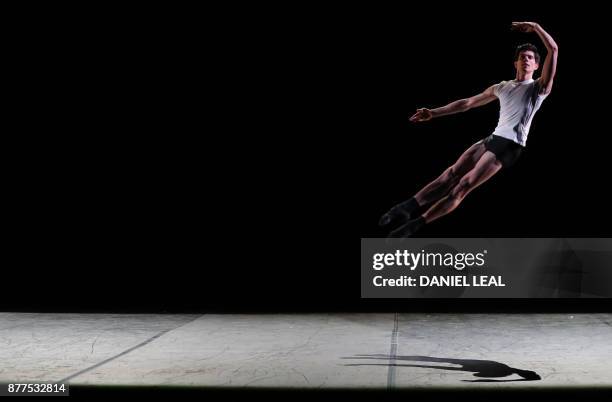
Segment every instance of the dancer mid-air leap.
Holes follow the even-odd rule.
[[[421,108],[410,118],[410,122],[424,122],[438,117],[461,112],[490,103],[498,98],[500,102],[500,112],[498,125],[491,135],[479,141],[466,150],[453,165],[448,168],[436,179],[423,188],[411,198],[393,207],[381,217],[379,225],[396,227],[390,233],[389,237],[409,237],[423,226],[454,210],[471,191],[489,179],[501,169],[509,167],[515,163],[525,146],[533,117],[543,101],[551,92],[557,64],[558,48],[552,37],[539,25],[533,22],[512,22],[512,29],[524,32],[535,32],[543,42],[547,50],[540,78],[534,80],[533,75],[540,65],[540,56],[535,46],[528,43],[517,47],[514,64],[516,71],[516,79],[509,81],[503,81],[472,97],[455,101],[445,106],[433,109]],[[423,214],[417,214],[418,208],[429,206]]]

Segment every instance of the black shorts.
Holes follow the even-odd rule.
[[[487,150],[492,152],[501,163],[504,168],[508,168],[515,164],[523,151],[524,147],[513,141],[500,136],[490,135],[490,136],[482,140]]]

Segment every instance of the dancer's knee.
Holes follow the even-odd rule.
[[[445,183],[451,183],[455,182],[460,179],[459,178],[458,172],[456,167],[454,166],[450,166],[444,173],[441,178],[441,181]]]
[[[473,182],[472,178],[468,177],[463,177],[455,187],[451,191],[449,194],[449,198],[457,201],[461,201],[469,192],[473,186]]]

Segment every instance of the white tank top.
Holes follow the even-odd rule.
[[[494,86],[494,94],[499,98],[500,104],[500,112],[498,124],[493,134],[499,136],[509,139],[523,146],[526,146],[527,138],[533,117],[547,96],[539,94],[539,88],[538,81],[531,79],[520,82],[515,80],[509,81],[504,81]]]

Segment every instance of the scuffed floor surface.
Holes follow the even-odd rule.
[[[50,382],[98,386],[186,386],[224,388],[391,389],[467,388],[472,389],[571,387],[612,387],[612,314],[333,314],[197,315],[0,313],[0,383]]]

